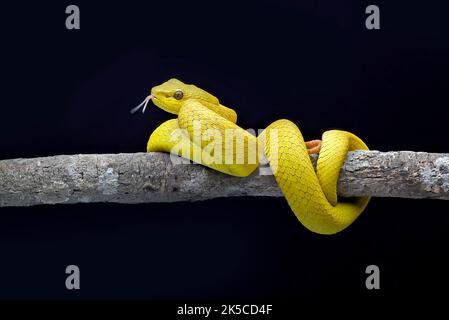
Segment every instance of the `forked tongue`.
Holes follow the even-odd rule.
[[[154,96],[150,94],[150,95],[145,98],[144,101],[137,106],[130,110],[130,113],[133,114],[139,110],[139,109],[143,107],[142,113],[144,113],[146,109],[148,103]]]

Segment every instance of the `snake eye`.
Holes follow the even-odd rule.
[[[183,97],[183,92],[179,90],[174,93],[174,98],[177,100],[181,100]]]

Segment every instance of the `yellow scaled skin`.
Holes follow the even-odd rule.
[[[153,103],[165,111],[179,115],[176,119],[166,121],[151,134],[147,147],[148,152],[162,151],[174,153],[227,174],[243,177],[249,175],[256,169],[263,152],[269,161],[276,180],[289,205],[301,223],[311,231],[322,234],[334,234],[344,229],[352,223],[365,208],[369,201],[369,197],[362,197],[343,202],[337,202],[337,183],[340,169],[348,151],[368,149],[364,142],[349,132],[334,130],[323,133],[321,150],[319,154],[316,173],[311,162],[303,137],[298,127],[289,120],[278,120],[273,123],[257,138],[235,124],[237,119],[235,111],[220,104],[216,97],[193,85],[187,85],[176,79],[172,79],[151,89]],[[243,148],[244,158],[237,159],[238,146]],[[229,129],[233,129],[232,140],[224,139]],[[226,141],[232,141],[232,147],[225,148]],[[262,146],[257,152],[253,147],[258,144]],[[232,160],[230,164],[225,159]],[[181,98],[178,92],[182,92]]]

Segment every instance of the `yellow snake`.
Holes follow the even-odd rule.
[[[257,169],[264,155],[268,160],[276,180],[291,209],[302,224],[311,231],[322,234],[334,234],[344,229],[352,223],[366,207],[370,197],[362,197],[339,202],[337,198],[337,184],[339,173],[348,151],[368,149],[364,142],[356,136],[346,131],[332,130],[324,132],[315,173],[306,144],[298,127],[289,120],[277,120],[271,124],[257,137],[237,125],[237,115],[235,111],[222,105],[216,97],[193,85],[184,83],[176,79],[170,80],[151,89],[151,94],[138,106],[131,111],[134,112],[144,105],[144,110],[150,100],[158,107],[178,117],[167,121],[154,130],[149,139],[147,146],[147,152],[172,152],[226,174],[242,177],[250,175]],[[243,156],[238,154],[238,150],[243,150]],[[256,152],[254,146],[261,146]]]

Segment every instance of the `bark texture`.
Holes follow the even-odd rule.
[[[29,159],[0,160],[0,206],[27,206],[43,204],[107,202],[126,203],[194,201],[222,197],[245,196],[282,196],[272,175],[265,175],[271,170],[261,167],[251,177],[241,178],[225,175],[196,164],[173,164],[169,154],[157,153],[137,153],[133,154],[102,154],[66,155]],[[438,154],[403,151],[395,152],[358,151],[349,153],[341,170],[338,185],[338,195],[346,197],[361,196],[442,199],[449,200],[449,154]],[[313,163],[317,159],[312,157]]]

